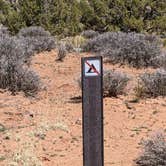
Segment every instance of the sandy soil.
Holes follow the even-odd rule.
[[[0,131],[0,166],[18,166],[16,165],[25,166],[37,165],[48,166],[82,166],[82,109],[81,102],[73,100],[72,99],[81,95],[81,92],[77,84],[77,79],[80,74],[80,58],[83,56],[88,56],[88,54],[69,54],[63,62],[56,62],[56,51],[51,51],[53,52],[39,54],[35,56],[32,62],[32,67],[38,72],[45,87],[35,98],[25,97],[22,92],[13,97],[8,91],[0,90],[0,130],[4,124],[5,131]],[[132,89],[135,82],[134,77],[145,70],[138,70],[124,66],[104,64],[104,69],[113,69],[122,71],[130,74],[133,79],[127,88],[128,94],[114,98],[104,98],[104,135],[105,157],[105,166],[133,166],[134,164],[133,160],[138,156],[141,151],[141,148],[139,142],[143,139],[145,139],[156,131],[163,129],[166,131],[166,98],[159,97],[155,99],[142,99],[135,103],[130,102],[134,97]],[[153,69],[145,69],[149,71]]]

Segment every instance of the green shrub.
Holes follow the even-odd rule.
[[[113,31],[134,32],[144,32],[161,34],[165,34],[166,29],[165,4],[165,0],[155,1],[146,0],[142,1],[137,0],[127,1],[120,0],[116,1],[106,0],[75,0],[71,1],[67,0],[53,0],[49,1],[25,0],[10,1],[0,0],[0,22],[7,26],[12,33],[15,34],[23,27],[35,26],[41,26],[50,31],[54,35],[59,35],[63,37],[77,35],[84,30],[90,29],[101,32]]]

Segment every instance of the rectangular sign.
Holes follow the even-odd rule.
[[[99,76],[101,72],[101,61],[99,59],[96,59],[92,60],[86,60],[84,66],[85,64],[85,69],[84,67],[85,71],[85,76]]]
[[[103,84],[102,82],[103,78],[103,74],[102,57],[85,57],[87,58],[82,58],[82,97],[83,119],[83,165],[86,166],[104,166],[104,157],[103,136]]]

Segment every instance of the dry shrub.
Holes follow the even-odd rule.
[[[81,49],[84,44],[85,44],[86,40],[83,36],[79,35],[78,35],[74,37],[72,37],[72,42],[74,47],[74,51],[75,51],[79,52],[83,50]]]
[[[163,42],[163,46],[166,47],[166,39],[164,39]]]
[[[98,36],[99,34],[99,32],[92,30],[86,30],[82,32],[81,35],[86,38],[89,39],[91,39]]]
[[[23,52],[22,55],[24,58],[24,62],[28,65],[30,65],[32,58],[32,56],[36,55],[35,54],[35,50],[34,45],[31,44],[31,40],[29,40],[22,38],[15,38],[15,40],[16,40],[18,45],[22,48]]]
[[[160,50],[161,44],[159,40],[156,36],[147,35],[135,33],[112,32],[111,32],[107,32],[107,33],[102,34],[94,38],[89,40],[83,47],[85,51],[97,52],[98,53],[103,56],[108,58],[111,63],[129,64],[131,66],[139,68],[144,67],[151,66],[152,64],[151,59],[156,57],[156,56],[160,55]]]
[[[166,166],[166,145],[165,134],[161,133],[157,133],[157,134],[148,140],[143,142],[143,146],[144,148],[142,153],[135,162],[136,162],[136,165],[141,166]]]
[[[118,97],[116,96],[120,95],[124,93],[125,86],[126,87],[129,80],[129,76],[128,76],[125,74],[124,73],[111,70],[109,70],[104,72],[103,80],[103,84],[104,94],[105,96],[114,97]]]
[[[19,69],[17,69],[14,74],[13,72],[14,78],[14,79],[12,83],[12,85],[15,84],[15,87],[10,90],[12,91],[23,91],[26,95],[31,96],[35,95],[40,89],[40,80],[39,76],[35,72],[31,70],[26,67],[23,68]]]
[[[0,36],[5,35],[9,35],[11,33],[7,30],[9,29],[1,24],[0,25]]]
[[[50,33],[50,32],[43,30],[45,29],[39,26],[31,26],[29,27],[23,28],[19,31],[18,36],[27,37],[43,37],[41,36],[46,37],[48,36],[49,38],[51,36]]]
[[[24,50],[20,47],[15,39],[15,38],[7,36],[0,36],[0,64],[1,68],[0,66],[1,71],[2,71],[6,72],[10,66],[10,68],[14,68],[20,64],[22,64],[24,59],[24,55],[23,54]]]
[[[161,67],[165,69],[166,69],[166,51],[162,51],[162,53],[158,56],[152,59],[153,66],[157,67]]]
[[[139,79],[140,77],[140,81],[138,87],[137,89],[136,87],[136,90],[137,96],[142,97],[153,97],[162,96],[166,96],[166,70],[162,69],[158,69],[157,71],[151,74],[149,73],[145,73],[141,75],[140,75]]]
[[[46,31],[41,27],[36,26],[32,26],[30,27],[21,29],[19,33],[18,34],[18,38],[23,41],[24,39],[26,43],[28,48],[33,48],[33,52],[34,51],[38,53],[44,51],[49,51],[55,48],[56,44],[55,42],[55,38],[51,36],[51,34],[47,31]]]
[[[17,91],[24,91],[27,95],[28,93],[30,94],[35,93],[39,90],[40,84],[40,80],[37,74],[26,67],[24,61],[25,61],[24,48],[19,45],[17,40],[15,39],[17,38],[6,36],[0,36],[0,88],[6,89],[6,88],[13,92],[13,93]]]
[[[103,78],[103,92],[105,97],[117,97],[117,96],[125,93],[125,87],[126,87],[128,82],[130,79],[131,78],[127,75],[121,72],[110,70],[106,71],[104,71]],[[81,78],[80,76],[77,80],[78,85],[81,89],[82,88],[81,79]]]
[[[77,35],[73,37],[67,37],[62,40],[61,41],[65,43],[68,53],[69,52],[77,51],[77,50],[81,49],[84,44],[85,44],[86,40],[83,36],[79,35]]]
[[[66,44],[63,42],[61,42],[58,47],[58,59],[56,60],[60,61],[63,61],[67,53]]]

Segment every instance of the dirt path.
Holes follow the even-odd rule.
[[[0,166],[14,165],[21,165],[25,164],[29,165],[33,164],[47,166],[82,166],[82,115],[81,104],[79,101],[71,100],[71,98],[79,97],[81,92],[77,84],[77,79],[80,73],[80,60],[81,56],[86,56],[86,54],[69,54],[63,62],[55,62],[56,52],[52,51],[53,52],[40,54],[33,58],[32,66],[40,75],[43,83],[46,87],[35,99],[29,98],[25,98],[21,93],[13,97],[7,92],[0,91],[0,124],[3,124],[6,128],[5,132],[0,132]],[[166,99],[162,98],[142,100],[134,104],[128,101],[134,98],[130,90],[132,86],[128,86],[129,95],[121,96],[117,98],[104,98],[104,120],[105,136],[104,140],[105,148],[105,166],[132,166],[134,160],[140,151],[140,147],[138,144],[142,138],[146,138],[157,130],[166,129],[166,115],[165,111],[166,105]],[[126,67],[112,66],[108,64],[104,64],[105,69],[113,69],[120,70],[134,76],[144,71]]]

